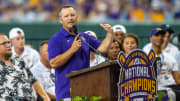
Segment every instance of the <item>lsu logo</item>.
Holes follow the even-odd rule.
[[[146,53],[141,50],[139,50],[137,49],[128,54],[127,58],[123,52],[121,52],[119,53],[118,58],[118,62],[121,68],[120,73],[118,88],[119,94],[119,101],[154,101],[157,94],[157,86],[155,72],[153,65],[154,62],[156,57],[155,53],[152,49],[147,57]]]

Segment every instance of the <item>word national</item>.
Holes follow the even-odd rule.
[[[154,62],[156,57],[155,58],[155,53],[152,49],[149,54],[150,55],[146,55],[146,53],[141,50],[137,50],[139,49],[132,51],[126,58],[125,54],[122,52],[120,52],[118,56],[118,62],[121,68],[120,73],[118,89],[119,93],[119,101],[134,101],[138,100],[147,101],[154,101],[157,96],[157,86],[155,72],[153,65]]]

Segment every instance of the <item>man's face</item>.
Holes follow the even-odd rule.
[[[171,32],[170,34],[167,30],[164,36],[164,42],[165,42],[169,43],[171,39],[170,40],[171,34]]]
[[[75,10],[76,9],[70,8],[65,8],[61,10],[61,17],[59,18],[59,22],[62,24],[65,29],[71,29],[73,25],[74,26],[76,24],[77,20],[77,14]]]
[[[114,35],[114,39],[118,41],[119,45],[120,44],[122,43],[122,39],[124,35],[124,33],[122,32],[115,32]]]
[[[43,60],[47,62],[48,62],[48,43],[47,43],[43,45],[41,50],[40,51],[40,55]]]
[[[113,42],[111,45],[110,49],[108,50],[107,57],[111,60],[116,60],[118,55],[120,51],[120,47],[118,43],[119,42]]]
[[[6,58],[4,59],[9,59],[11,56],[12,55],[11,46],[9,39],[8,40],[7,36],[3,35],[0,35],[0,55],[4,57]]]
[[[164,35],[160,33],[159,33],[155,35],[152,35],[151,39],[150,37],[150,41],[151,41],[153,46],[160,48],[161,48],[162,44],[164,40]]]
[[[25,40],[24,37],[25,36],[19,35],[18,36],[12,39],[12,43],[15,49],[16,48],[23,49],[25,44]]]

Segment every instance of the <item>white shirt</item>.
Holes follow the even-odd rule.
[[[157,67],[157,76],[158,86],[160,87],[164,87],[170,85],[175,85],[176,83],[173,77],[172,72],[174,71],[178,71],[178,64],[174,58],[175,57],[173,57],[165,52],[162,52],[160,56],[161,60],[161,62],[162,66]],[[145,51],[147,55],[148,53],[149,55],[149,52]]]
[[[175,56],[175,58],[178,64],[178,68],[180,72],[180,51],[178,51]]]
[[[93,55],[95,55],[95,59],[92,61],[90,61],[90,67],[95,66],[103,62],[105,62],[105,58],[99,55],[95,54]]]
[[[14,49],[14,47],[12,47],[12,57],[11,58],[13,59],[17,57],[19,57],[21,60],[22,58],[29,69],[31,68],[40,61],[40,57],[38,52],[35,50],[26,46],[25,45],[24,50],[21,56],[20,57],[17,55]]]
[[[169,42],[167,46],[164,51],[163,49],[163,52],[165,52],[170,55],[174,57],[175,57],[176,53],[178,52],[178,48],[174,45],[170,43]],[[144,52],[149,53],[150,49],[152,49],[152,43],[149,43],[145,45],[143,49],[143,51],[146,51]]]
[[[161,61],[162,65],[160,70],[160,74],[157,75],[158,85],[158,86],[162,86],[162,87],[170,85],[175,85],[176,83],[173,77],[172,72],[174,71],[178,71],[178,65],[175,59],[170,55],[165,52],[164,52],[159,56],[161,57]]]
[[[32,67],[30,70],[35,77],[43,87],[45,90],[47,92],[53,95],[55,95],[55,85],[54,81],[55,77],[53,76],[52,78],[52,75],[54,75],[54,69],[51,69],[52,70],[52,74],[49,70],[49,69],[47,69],[40,61],[39,63]]]

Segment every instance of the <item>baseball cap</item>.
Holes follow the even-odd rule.
[[[161,28],[155,28],[154,30],[153,28],[150,36],[158,34],[158,33],[165,34],[165,31]]]
[[[19,35],[25,36],[24,35],[24,33],[22,29],[17,27],[13,28],[12,28],[9,33],[9,39],[11,39],[17,37]]]
[[[114,25],[113,28],[113,32],[121,32],[126,33],[126,28],[122,25]]]
[[[90,31],[85,31],[84,33],[88,34],[88,35],[96,38],[97,40],[97,37],[95,33],[96,32]]]
[[[169,24],[164,24],[160,26],[164,31],[168,31],[170,33],[174,33],[173,29],[171,28]]]

